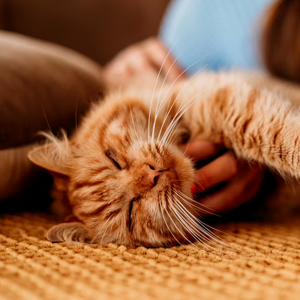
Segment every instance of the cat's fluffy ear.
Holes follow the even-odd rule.
[[[46,237],[49,241],[54,242],[78,242],[83,243],[88,241],[89,239],[88,232],[82,223],[78,222],[72,222],[68,223],[63,223],[56,225],[49,229],[47,233],[46,232]]]
[[[64,175],[69,176],[69,171],[68,162],[70,159],[71,153],[70,149],[69,142],[65,134],[63,140],[59,140],[51,136],[51,142],[41,146],[36,147],[28,153],[28,158],[34,163],[39,166],[55,173]]]

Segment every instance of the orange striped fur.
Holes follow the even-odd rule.
[[[208,139],[234,150],[237,155],[249,161],[256,161],[271,168],[284,175],[300,176],[300,148],[300,110],[290,101],[300,99],[298,90],[258,74],[245,74],[232,72],[219,74],[211,73],[200,74],[188,81],[162,88],[154,93],[152,89],[122,91],[113,93],[92,107],[75,134],[69,140],[65,137],[59,140],[50,136],[50,141],[46,145],[38,147],[29,154],[29,158],[35,163],[50,170],[54,175],[55,186],[53,194],[59,203],[68,201],[69,206],[62,205],[65,214],[70,212],[74,221],[54,226],[48,233],[47,238],[53,241],[109,242],[128,245],[142,245],[152,247],[169,246],[188,241],[200,240],[204,242],[215,236],[198,219],[202,209],[200,204],[193,199],[190,191],[194,178],[193,163],[180,151],[180,146],[188,138],[192,140],[200,138]]]

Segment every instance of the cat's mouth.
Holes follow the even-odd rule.
[[[132,230],[133,223],[132,220],[132,213],[134,204],[140,200],[140,196],[137,197],[132,199],[129,204],[128,215],[128,217],[127,226],[130,233]]]

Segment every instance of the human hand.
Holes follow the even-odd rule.
[[[103,70],[104,72],[104,79],[108,87],[114,87],[123,86],[137,77],[146,77],[148,82],[155,82],[159,72],[160,68],[162,68],[161,72],[163,77],[167,75],[166,81],[174,81],[177,77],[180,79],[185,77],[183,73],[178,66],[169,52],[158,38],[153,37],[143,41],[132,45],[125,49],[115,56],[115,58],[106,65]]]
[[[226,152],[215,159],[195,172],[195,184],[192,188],[192,193],[197,194],[202,192],[223,182],[228,182],[223,188],[201,200],[201,204],[206,206],[213,212],[226,212],[236,207],[253,199],[259,191],[264,175],[264,170],[257,164],[250,165],[244,161],[239,162],[235,155],[231,152]],[[201,140],[190,142],[186,147],[186,154],[195,161],[203,160],[211,157],[219,153],[221,149],[219,146],[207,141]]]

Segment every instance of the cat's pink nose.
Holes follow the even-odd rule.
[[[159,169],[156,169],[150,165],[147,165],[146,168],[147,178],[150,183],[150,184],[154,186],[156,184],[159,177],[163,171]]]

